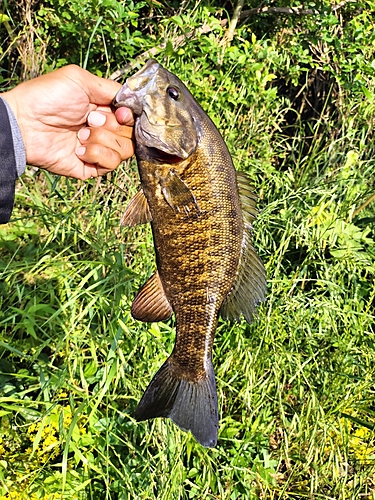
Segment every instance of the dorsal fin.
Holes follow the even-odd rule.
[[[158,272],[155,272],[145,284],[141,288],[136,296],[131,308],[131,313],[134,319],[146,322],[153,322],[166,320],[170,318],[172,314],[172,308],[164,292],[163,287]]]
[[[261,302],[265,300],[266,292],[266,279],[265,270],[262,262],[252,244],[250,236],[252,229],[252,224],[257,215],[256,202],[256,197],[251,190],[248,178],[243,172],[237,172],[237,179],[244,222],[244,231],[238,268],[235,281],[232,289],[222,304],[220,312],[221,316],[225,319],[234,320],[238,320],[242,314],[245,318],[247,322],[251,322],[256,314],[256,306]]]
[[[132,227],[144,223],[151,222],[152,219],[151,214],[147,200],[142,190],[140,190],[132,199],[129,203],[121,219],[120,224],[124,226]]]
[[[245,221],[252,225],[257,216],[258,212],[256,206],[257,200],[257,196],[253,193],[252,189],[248,175],[243,172],[236,172],[237,182],[242,210],[243,216]]]

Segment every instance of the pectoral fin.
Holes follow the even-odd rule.
[[[131,307],[131,313],[134,319],[146,322],[152,322],[166,320],[172,316],[172,308],[164,292],[163,287],[158,272],[156,272],[140,289]]]
[[[151,214],[147,200],[142,190],[140,190],[132,199],[126,209],[121,219],[120,224],[124,226],[132,227],[141,224],[149,222],[152,220]]]
[[[189,188],[172,168],[165,177],[159,176],[159,182],[163,195],[165,199],[172,209],[176,210],[179,212],[185,212],[186,215],[198,215],[200,212],[200,208],[194,195]]]

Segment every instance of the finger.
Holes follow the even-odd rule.
[[[122,124],[131,126],[134,125],[134,115],[132,111],[128,108],[124,107],[121,107],[115,111],[115,115],[118,122]]]
[[[100,128],[88,127],[79,130],[78,135],[79,140],[82,145],[97,144],[113,150],[119,153],[121,157],[128,154],[129,150],[129,141],[134,137],[134,132],[132,127],[121,126],[121,130],[114,132],[101,127]]]
[[[82,162],[79,166],[71,170],[67,176],[77,179],[82,180],[87,180],[91,178],[95,178],[107,174],[112,170],[102,167],[95,164],[91,164]]]
[[[89,164],[93,164],[110,171],[115,169],[122,161],[131,157],[134,153],[134,145],[132,141],[128,139],[124,143],[121,148],[121,153],[115,150],[96,143],[92,144],[89,143],[84,146],[82,145],[77,148],[76,153],[80,160]]]
[[[112,111],[108,112],[96,110],[91,112],[88,116],[87,121],[88,125],[94,127],[103,127],[107,129],[122,135],[128,136],[128,132],[127,129],[134,124],[134,118],[132,112],[127,108],[122,108],[125,109],[124,118],[120,123],[117,119],[117,117]]]
[[[81,180],[86,180],[91,178],[95,178],[106,174],[112,171],[112,169],[101,167],[95,164],[84,163],[82,169],[81,167],[80,173],[78,178]]]
[[[125,107],[122,107],[114,111],[112,107],[110,106],[97,106],[96,111],[100,111],[108,113],[114,113],[118,122],[123,125],[133,126],[134,124],[134,115],[133,111],[129,108]]]

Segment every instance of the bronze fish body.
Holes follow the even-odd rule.
[[[134,413],[138,421],[158,417],[170,417],[182,430],[190,431],[203,446],[212,447],[216,445],[218,432],[218,412],[215,379],[212,361],[212,349],[219,313],[226,319],[237,320],[242,314],[248,322],[252,321],[257,304],[265,299],[266,282],[264,267],[250,240],[250,233],[256,214],[256,198],[252,193],[246,176],[235,171],[229,152],[218,130],[181,81],[154,60],[149,60],[142,69],[128,79],[114,100],[115,106],[128,106],[136,115],[135,129],[136,153],[142,189],[129,204],[122,219],[124,225],[132,226],[151,221],[156,255],[157,271],[139,291],[132,305],[132,317],[144,321],[159,321],[167,319],[174,313],[176,320],[176,339],[173,352],[151,381]]]

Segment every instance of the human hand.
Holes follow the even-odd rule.
[[[9,104],[18,122],[25,146],[27,163],[43,168],[53,173],[77,178],[83,180],[105,174],[117,167],[122,161],[132,156],[134,152],[134,144],[132,140],[134,119],[131,111],[126,108],[120,113],[114,114],[110,105],[121,85],[113,81],[100,78],[74,65],[70,65],[21,84],[2,96]]]

